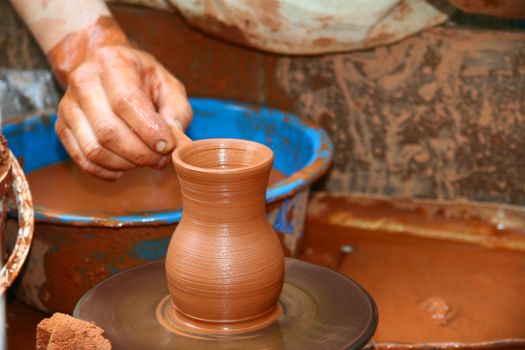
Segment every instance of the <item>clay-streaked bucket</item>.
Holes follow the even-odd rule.
[[[70,213],[35,206],[36,229],[33,248],[16,290],[17,296],[26,303],[44,311],[55,311],[70,312],[78,300],[87,290],[106,277],[133,266],[164,257],[172,233],[182,214],[180,210],[157,212],[139,212],[128,215],[116,216]],[[266,194],[268,218],[278,233],[287,254],[296,255],[299,251],[310,185],[328,169],[332,155],[332,145],[326,133],[316,125],[302,120],[293,115],[269,108],[255,107],[228,101],[208,99],[191,99],[195,119],[187,132],[192,139],[213,138],[238,138],[251,140],[268,145],[275,153],[275,168],[285,174],[286,178],[270,187]],[[54,133],[54,116],[36,116],[4,127],[3,130],[15,155],[23,159],[26,173],[69,158]],[[10,223],[7,230],[12,231],[14,226]]]

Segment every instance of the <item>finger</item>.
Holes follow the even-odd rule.
[[[151,78],[152,82],[150,84],[152,90],[150,93],[154,100],[156,106],[164,120],[167,122],[176,140],[177,146],[180,146],[192,140],[184,133],[184,129],[188,126],[192,118],[192,110],[186,96],[186,92],[184,86],[172,76],[160,65]]]
[[[76,102],[69,93],[66,93],[61,102],[59,108],[59,113],[65,125],[72,133],[81,151],[90,162],[105,168],[113,170],[129,170],[135,168],[135,164],[123,158],[104,147],[98,141],[85,115]]]
[[[157,89],[152,94],[155,98],[155,103],[159,112],[163,119],[170,123],[174,120],[179,122],[182,126],[183,130],[187,129],[192,119],[193,112],[188,100],[184,86],[167,71],[164,67],[160,66],[155,72],[155,76],[154,79],[158,81],[152,85]]]
[[[176,144],[178,148],[184,144],[191,142],[191,139],[185,134],[181,123],[177,120],[172,120],[173,125],[172,125],[171,129],[174,136],[176,140]]]
[[[64,147],[73,160],[76,162],[81,169],[90,174],[108,181],[115,181],[121,177],[122,173],[117,171],[113,171],[99,166],[89,161],[82,152],[72,133],[61,119],[59,117],[55,125],[55,130]]]
[[[99,142],[105,147],[133,163],[139,165],[156,166],[162,156],[152,150],[130,129],[128,125],[114,114],[111,108],[99,78],[82,81],[80,80],[70,79],[71,89],[79,105],[84,112]]]
[[[102,77],[102,82],[107,95],[113,110],[151,149],[161,154],[166,154],[172,151],[175,145],[175,140],[167,124],[156,110],[151,98],[144,89],[142,81],[138,75],[136,68],[132,67],[123,67],[118,70],[112,69],[105,71]]]

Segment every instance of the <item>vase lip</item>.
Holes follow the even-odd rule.
[[[217,174],[239,174],[255,170],[272,165],[274,157],[273,151],[267,146],[263,144],[245,139],[225,138],[212,138],[193,141],[176,148],[172,155],[174,164],[184,169],[200,173]],[[232,168],[210,168],[193,165],[184,160],[185,153],[196,148],[201,148],[202,150],[219,149],[233,149],[242,150],[248,152],[257,152],[261,158],[251,164],[239,166]]]

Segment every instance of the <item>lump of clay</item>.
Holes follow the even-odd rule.
[[[60,313],[56,313],[51,317],[43,320],[37,325],[36,350],[111,350],[111,343],[107,339],[103,337],[104,330],[92,323],[77,319],[65,314]]]

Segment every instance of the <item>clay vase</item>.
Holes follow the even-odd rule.
[[[231,139],[208,139],[188,143],[175,150],[173,159],[180,184],[182,196],[183,216],[172,237],[166,259],[166,269],[168,286],[174,308],[189,319],[213,323],[232,323],[264,319],[266,315],[275,314],[278,300],[284,281],[284,259],[280,241],[265,217],[265,197],[268,180],[273,161],[273,152],[266,146],[250,141]]]

